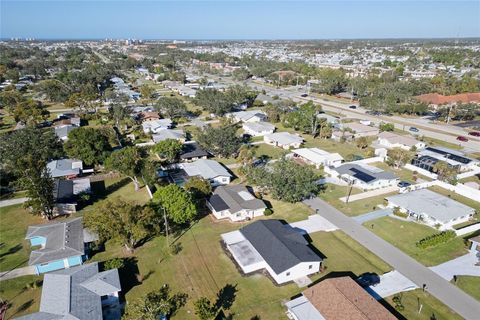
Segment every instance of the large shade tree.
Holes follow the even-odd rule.
[[[73,130],[68,134],[68,139],[64,145],[65,151],[69,157],[80,159],[87,165],[95,165],[103,162],[112,150],[108,137],[103,130],[97,128],[87,127],[81,127]]]
[[[176,224],[183,224],[191,221],[197,216],[197,211],[193,196],[191,194],[175,184],[170,184],[160,188],[153,194],[153,202],[159,204],[169,218]]]
[[[105,167],[108,169],[113,170],[125,175],[130,178],[133,182],[135,187],[135,191],[139,191],[139,184],[137,176],[141,172],[143,163],[141,153],[138,148],[131,146],[112,152],[105,162]]]

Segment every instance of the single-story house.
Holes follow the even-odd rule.
[[[254,218],[263,215],[266,208],[265,203],[261,200],[254,197],[244,185],[233,185],[231,186],[220,186],[216,188],[212,195],[207,201],[207,206],[211,211],[214,216],[218,219],[224,219],[228,218],[232,221],[240,221]]]
[[[271,145],[283,148],[283,149],[298,148],[300,147],[304,140],[303,139],[300,135],[293,134],[286,132],[277,132],[275,133],[269,134],[264,136],[264,142],[270,145]]]
[[[266,122],[260,121],[262,122],[247,122],[242,125],[243,130],[244,129],[245,133],[250,135],[253,136],[263,136],[267,134],[271,134],[275,131],[275,127],[273,124]]]
[[[41,246],[41,248],[31,252],[28,264],[34,267],[37,274],[63,269],[82,264],[87,259],[88,243],[98,240],[96,235],[83,228],[82,218],[76,218],[58,222],[53,222],[39,225],[29,226],[27,232],[26,237],[30,242],[32,246]]]
[[[235,112],[227,114],[227,117],[231,118],[236,122],[257,122],[264,121],[267,119],[267,115],[262,111],[258,110],[250,110],[248,111],[243,111]]]
[[[352,320],[396,320],[397,318],[391,313],[362,287],[350,277],[345,276],[343,277],[331,278],[323,280],[303,291],[302,295],[290,301],[285,304],[290,319],[299,320],[335,320],[339,319]]]
[[[388,207],[392,208],[399,207],[402,212],[408,213],[411,218],[415,220],[420,220],[428,225],[433,226],[439,225],[441,230],[450,229],[455,225],[468,221],[475,214],[475,209],[452,199],[427,189],[422,189],[392,196],[385,198],[388,202]]]
[[[172,120],[170,119],[155,119],[157,120],[152,120],[146,121],[142,123],[143,131],[146,133],[158,133],[159,131],[171,128],[172,124]]]
[[[319,272],[322,259],[310,247],[303,235],[288,225],[285,225],[278,220],[260,220],[243,227],[239,230],[227,233],[221,235],[222,239],[228,250],[242,271],[247,274],[265,269],[277,284],[282,284],[302,278],[315,273]]]
[[[468,239],[471,243],[470,251],[471,250],[477,250],[479,255],[480,255],[480,235],[478,235],[472,238]],[[479,257],[480,259],[480,256]]]
[[[331,139],[335,140],[336,141],[341,141],[343,137],[344,140],[345,138],[345,141],[349,141],[353,140],[354,136],[354,134],[348,131],[337,130],[333,130],[332,133]]]
[[[351,122],[349,123],[343,123],[341,127],[346,128],[352,130],[354,138],[356,139],[360,137],[364,137],[377,136],[379,133],[379,129],[375,127],[370,126],[355,122]]]
[[[183,144],[182,149],[180,156],[180,160],[185,162],[198,160],[201,159],[207,159],[209,155],[209,153],[201,148],[197,142],[193,141],[190,141]]]
[[[230,183],[232,176],[221,164],[213,160],[205,159],[201,159],[191,162],[177,164],[177,168],[182,170],[186,175],[183,179],[183,182],[189,178],[195,176],[199,176],[206,180],[210,181],[212,186],[226,185]]]
[[[69,140],[68,139],[68,133],[73,130],[77,128],[76,126],[69,124],[65,125],[58,126],[54,128],[56,136],[63,141]]]
[[[75,177],[83,172],[83,164],[81,160],[73,159],[61,159],[57,160],[50,161],[47,165],[47,169],[48,168],[53,178],[64,177],[71,178]]]
[[[39,312],[15,318],[19,320],[42,320],[65,319],[89,320],[120,319],[121,315],[121,310],[119,300],[119,294],[121,290],[121,286],[118,271],[119,270],[115,269],[99,272],[98,262],[88,264],[50,273],[45,275],[43,281],[41,298]]]
[[[137,114],[137,119],[143,122],[150,121],[158,120],[161,119],[161,118],[158,112],[154,111],[142,111]]]
[[[331,172],[336,172],[338,178],[356,187],[366,190],[382,188],[396,185],[399,179],[391,172],[385,171],[376,167],[364,164],[346,163],[345,164],[331,168]]]
[[[399,135],[395,133],[391,132],[381,132],[378,136],[377,142],[388,149],[396,148],[400,148],[406,150],[411,150],[413,146],[418,150],[425,148],[426,144],[424,142],[416,140],[412,137],[403,135]]]
[[[417,157],[412,160],[412,164],[426,170],[432,172],[434,164],[439,161],[444,161],[452,167],[456,167],[460,171],[468,171],[476,168],[480,161],[465,156],[464,153],[454,150],[446,148],[440,147],[427,147],[417,152]]]
[[[303,148],[299,149],[292,150],[292,153],[287,156],[295,159],[299,159],[304,162],[308,164],[313,165],[318,169],[322,166],[329,166],[338,167],[342,163],[344,159],[340,154],[336,153],[330,153],[325,151],[318,148]]]
[[[91,189],[90,180],[87,178],[81,178],[83,179],[67,180],[61,180],[57,179],[54,183],[54,189],[53,194],[55,202],[54,213],[56,215],[72,214],[76,212],[77,200],[77,196],[81,193],[90,193]]]
[[[321,113],[317,115],[317,118],[321,119],[325,119],[327,122],[328,123],[334,125],[334,124],[338,124],[340,119],[337,117],[324,113]]]
[[[186,136],[185,138],[185,133],[181,130],[164,129],[156,132],[157,133],[152,134],[152,139],[154,143],[157,143],[168,139],[172,139],[177,140],[181,142],[185,142]]]

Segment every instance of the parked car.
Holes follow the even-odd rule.
[[[472,136],[479,137],[480,137],[480,132],[473,131],[468,133],[468,134]]]
[[[414,132],[419,132],[419,129],[415,127],[411,127],[410,126],[409,131]]]
[[[380,276],[374,273],[364,273],[356,279],[356,281],[360,286],[364,287],[375,286],[380,283]]]
[[[460,141],[467,142],[468,140],[469,139],[463,136],[458,136],[456,139]]]
[[[358,107],[355,105],[350,105],[349,108],[351,109],[355,109]]]
[[[301,97],[307,97],[309,95],[305,93],[306,94],[302,94]]]
[[[401,188],[405,188],[411,185],[411,183],[405,181],[401,181],[396,185]]]

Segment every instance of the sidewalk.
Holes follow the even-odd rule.
[[[29,199],[25,197],[23,198],[12,199],[4,200],[0,201],[0,208],[23,203],[27,201]]]

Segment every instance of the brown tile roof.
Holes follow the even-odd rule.
[[[324,280],[305,290],[303,294],[322,315],[327,320],[339,319],[346,320],[390,320],[398,319],[370,295],[350,277],[340,277],[338,278],[332,278]]]
[[[465,93],[454,95],[447,96],[441,95],[437,93],[430,93],[428,94],[420,95],[416,97],[419,100],[426,103],[438,105],[445,104],[460,102],[463,103],[475,102],[480,103],[480,93]]]
[[[151,120],[160,119],[160,116],[158,112],[152,112],[144,111],[146,112],[141,112],[139,115],[140,119],[143,121]]]

